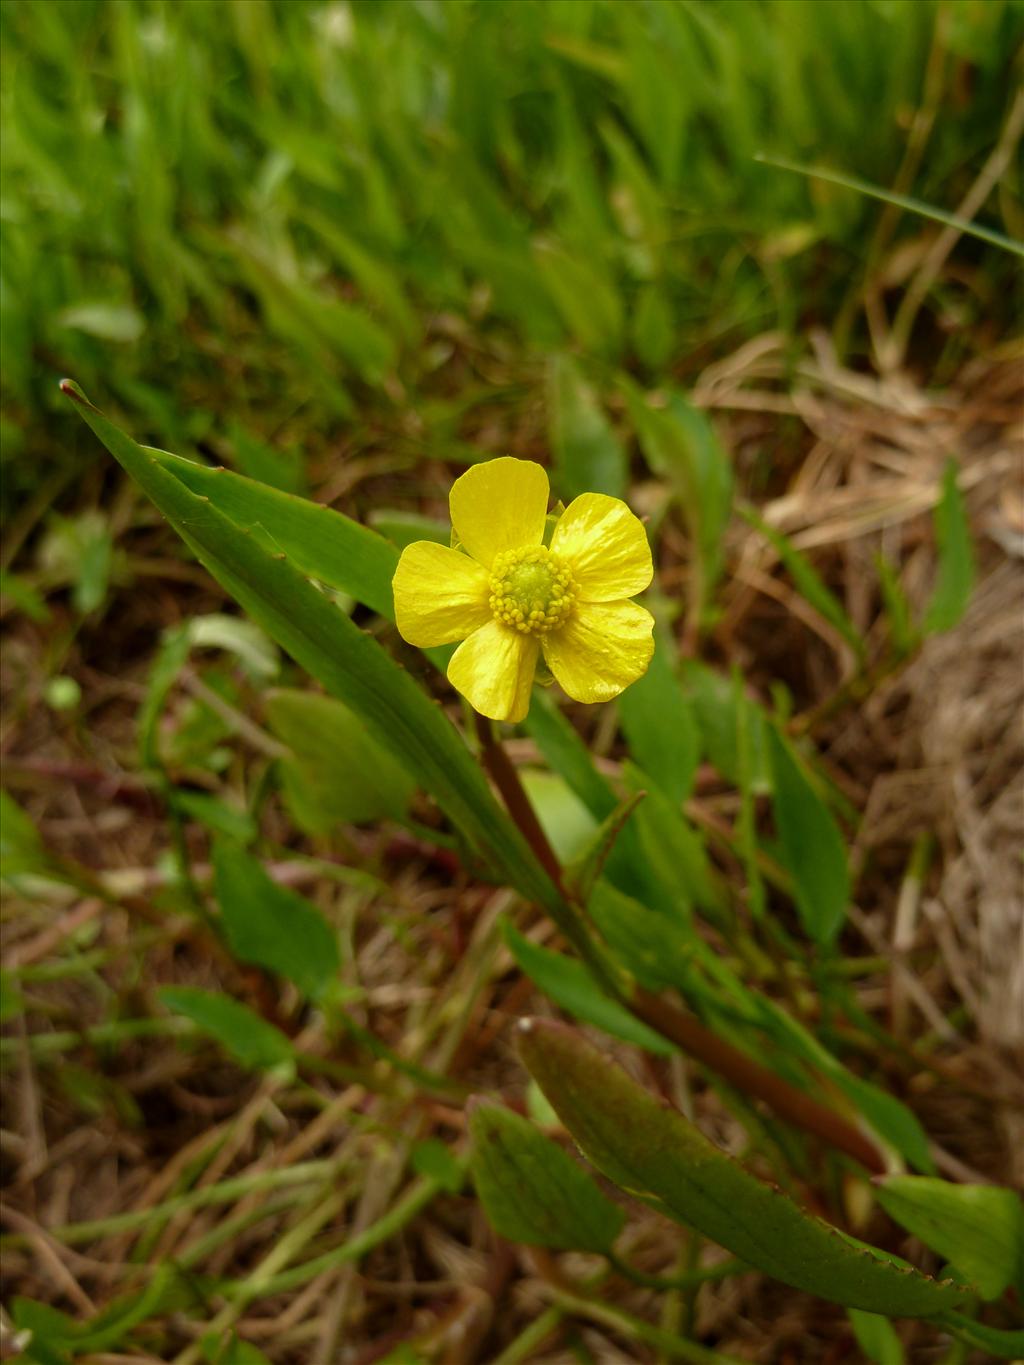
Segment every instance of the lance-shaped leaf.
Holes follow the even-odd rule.
[[[624,494],[627,475],[627,463],[624,451],[594,392],[574,360],[570,356],[557,354],[550,359],[548,375],[549,433],[560,490],[568,500],[582,492],[596,491],[620,497]]]
[[[951,1312],[940,1317],[941,1325],[971,1346],[989,1353],[993,1359],[1004,1359],[1014,1361],[1019,1365],[1024,1356],[1024,1329],[996,1329],[975,1321],[961,1313]]]
[[[281,1031],[243,1004],[220,992],[190,987],[166,987],[159,992],[160,999],[167,1008],[192,1020],[202,1031],[219,1042],[234,1059],[247,1068],[278,1071],[286,1075],[294,1075],[295,1059],[291,1042]]]
[[[793,877],[796,905],[806,932],[821,946],[831,946],[843,923],[850,894],[850,886],[846,852],[842,837],[832,816],[794,758],[787,743],[772,726],[767,731],[774,782],[774,808],[784,864]]]
[[[324,505],[270,487],[222,468],[212,468],[159,449],[139,447],[140,452],[198,496],[203,497],[239,527],[244,527],[267,551],[287,553],[291,562],[305,574],[335,586],[389,618],[393,618],[392,580],[398,560],[398,550],[378,533]],[[102,431],[94,427],[101,440],[107,443]]]
[[[471,1168],[475,1187],[494,1230],[511,1241],[558,1250],[578,1250],[607,1254],[621,1230],[625,1214],[602,1194],[590,1176],[554,1141],[544,1135],[534,1124],[500,1105],[483,1102],[474,1105],[469,1122],[472,1145]]]
[[[764,521],[753,508],[741,508],[741,515],[770,542],[804,598],[842,637],[852,648],[859,659],[863,658],[865,650],[864,641],[842,603],[823,581],[808,559],[791,543],[787,537]]]
[[[336,934],[320,910],[296,892],[274,881],[259,862],[230,840],[218,840],[214,847],[213,858],[216,892],[226,936],[233,953],[244,962],[255,964],[291,980],[306,997],[319,1000],[338,974],[340,959]]]
[[[624,827],[635,809],[647,793],[635,792],[623,800],[600,825],[582,851],[565,869],[565,881],[580,902],[586,904]]]
[[[621,1004],[603,991],[594,979],[584,962],[538,945],[525,938],[506,920],[502,926],[503,938],[521,971],[558,1005],[581,1021],[602,1029],[610,1035],[632,1043],[658,1055],[669,1056],[675,1051],[674,1046],[632,1014]]]
[[[396,756],[425,790],[431,793],[474,848],[505,880],[547,909],[568,935],[576,933],[567,909],[514,825],[499,807],[477,765],[445,716],[372,637],[362,631],[291,563],[292,548],[279,550],[272,530],[240,527],[215,507],[207,495],[197,495],[164,467],[165,458],[142,448],[105,418],[69,380],[61,387],[103,443],[146,492],[212,575],[273,638],[301,665],[362,719],[370,733]]]
[[[937,1178],[921,1176],[890,1176],[878,1181],[877,1196],[880,1203],[896,1221],[955,1266],[958,1271],[976,1283],[984,1299],[997,1299],[1011,1282],[1018,1281],[1024,1290],[1024,1206],[1014,1191],[993,1186],[955,1184]]]
[[[673,647],[667,636],[659,633],[657,646],[646,673],[622,694],[618,702],[619,715],[630,747],[630,752],[638,767],[653,779],[665,795],[678,805],[688,799],[691,794],[700,755],[700,740],[693,703],[676,676],[673,663]]]
[[[974,583],[974,565],[969,524],[963,499],[958,487],[956,461],[950,459],[944,471],[942,497],[935,510],[934,521],[939,553],[938,570],[933,595],[926,611],[923,623],[924,634],[933,634],[952,629],[962,618],[967,609]]]
[[[936,1282],[896,1258],[851,1237],[805,1211],[780,1191],[760,1181],[733,1159],[720,1151],[677,1111],[654,1098],[569,1027],[548,1021],[528,1020],[521,1025],[520,1050],[527,1067],[583,1151],[599,1170],[633,1195],[722,1245],[745,1261],[784,1282],[846,1306],[889,1316],[932,1317],[971,1297],[972,1290],[952,1281]]]
[[[265,703],[268,725],[277,738],[291,750],[291,755],[278,761],[284,793],[293,820],[308,833],[325,834],[343,822],[362,823],[388,817],[401,818],[407,810],[416,788],[405,769],[391,754],[372,739],[356,716],[336,699],[297,689],[278,689],[266,694]]]

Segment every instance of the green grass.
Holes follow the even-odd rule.
[[[541,0],[331,4],[272,0],[5,0],[3,7],[3,361],[9,496],[16,497],[63,448],[69,421],[57,412],[55,380],[67,372],[159,443],[179,449],[219,442],[244,465],[277,460],[279,480],[296,479],[285,452],[341,428],[363,428],[369,408],[389,430],[412,408],[422,423],[409,454],[456,453],[459,414],[480,395],[480,351],[513,359],[528,384],[538,382],[530,360],[563,347],[582,352],[599,382],[623,365],[648,384],[691,378],[706,359],[760,331],[830,324],[861,290],[879,205],[853,191],[758,162],[759,153],[826,167],[953,211],[998,137],[1024,18],[1019,0],[849,0],[736,0],[718,6],[697,0]],[[967,240],[957,249],[961,276],[935,297],[962,322],[951,345],[962,360],[975,319],[1009,316],[1011,257]],[[895,185],[916,109],[935,118],[911,182]],[[1005,187],[978,214],[981,224],[1012,237],[1021,211]],[[929,230],[920,218],[903,217],[897,243]]]

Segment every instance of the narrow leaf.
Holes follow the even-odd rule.
[[[534,944],[523,936],[506,920],[503,925],[503,937],[519,968],[555,1003],[578,1019],[602,1029],[610,1035],[632,1043],[658,1055],[670,1055],[676,1050],[663,1037],[637,1019],[623,1006],[603,992],[593,979],[583,962]]]
[[[904,1355],[901,1342],[891,1322],[885,1317],[855,1309],[848,1309],[848,1315],[858,1344],[872,1365],[904,1365]]]
[[[280,1070],[286,1073],[293,1073],[295,1062],[293,1049],[287,1037],[249,1008],[222,993],[189,987],[167,987],[159,992],[160,999],[167,1008],[192,1020],[201,1030],[219,1043],[244,1067],[262,1070]]]
[[[554,456],[559,489],[568,500],[584,492],[595,491],[621,497],[625,489],[627,470],[625,453],[593,390],[584,377],[577,363],[569,356],[556,354],[549,362],[548,379],[549,435]]]
[[[857,177],[819,167],[807,166],[780,157],[758,154],[753,158],[760,163],[825,181],[917,214],[1020,256],[1024,256],[1024,245],[995,230],[928,204],[921,200],[872,184]]]
[[[611,1180],[677,1221],[691,1227],[777,1279],[846,1306],[890,1316],[929,1317],[971,1297],[971,1289],[948,1281],[938,1283],[897,1259],[844,1234],[800,1208],[782,1192],[761,1182],[732,1158],[721,1152],[678,1112],[655,1099],[570,1028],[550,1021],[528,1020],[521,1025],[520,1050],[526,1066],[588,1158]]]
[[[302,690],[280,689],[267,693],[265,704],[269,728],[292,752],[292,757],[279,761],[285,797],[296,824],[309,833],[326,834],[340,823],[362,823],[389,817],[399,819],[406,813],[416,787],[404,767],[370,735],[354,713],[334,698]]]
[[[923,621],[925,634],[935,634],[952,629],[964,617],[974,584],[974,565],[970,531],[965,507],[957,483],[958,465],[951,459],[944,470],[942,497],[935,510],[934,521],[939,558],[936,584]]]
[[[745,519],[759,531],[775,549],[801,595],[823,618],[833,626],[852,648],[859,658],[863,657],[865,649],[864,641],[842,603],[826,585],[805,555],[793,546],[787,537],[771,526],[752,508],[745,508],[740,510]]]
[[[1024,1205],[1013,1191],[993,1186],[955,1184],[934,1177],[893,1175],[877,1181],[877,1199],[889,1214],[911,1233],[948,1260],[963,1275],[977,1285],[984,1299],[997,1299],[1024,1269]]]
[[[501,1235],[515,1242],[552,1249],[608,1253],[622,1228],[625,1214],[602,1194],[591,1177],[554,1141],[544,1135],[528,1120],[494,1103],[475,1103],[469,1121],[472,1149],[471,1168],[475,1187],[493,1228]]]
[[[987,1352],[995,1359],[1005,1359],[1014,1361],[1019,1365],[1024,1356],[1024,1330],[1006,1330],[996,1329],[975,1321],[961,1313],[950,1312],[942,1315],[940,1321],[942,1326],[973,1347]]]
[[[579,903],[586,904],[620,835],[634,811],[647,793],[636,792],[624,799],[602,823],[594,833],[590,842],[565,871],[565,879]]]
[[[910,605],[896,566],[890,560],[879,554],[875,559],[880,591],[893,645],[901,656],[910,652],[914,646],[915,631],[911,621]]]
[[[389,618],[393,618],[391,583],[398,560],[398,551],[378,533],[327,507],[270,487],[223,468],[212,468],[154,448],[137,448],[193,493],[206,499],[235,524],[247,531],[271,553],[286,553],[294,566],[309,576],[335,586]],[[102,431],[96,431],[106,445]]]
[[[645,458],[653,472],[672,481],[697,552],[694,569],[697,619],[706,620],[723,562],[723,538],[732,507],[733,475],[730,461],[706,415],[695,407],[679,392],[671,392],[665,405],[655,408],[632,383],[624,383],[630,416]]]
[[[619,715],[634,761],[661,789],[665,795],[678,804],[688,799],[691,794],[700,754],[700,739],[693,703],[684,691],[674,672],[669,641],[659,642],[646,673],[622,694],[618,702]]]
[[[319,999],[336,978],[341,965],[336,936],[321,912],[301,895],[273,881],[259,862],[237,845],[222,839],[215,846],[213,856],[216,894],[229,945],[237,958],[289,978],[307,998]]]
[[[850,895],[850,885],[845,845],[835,821],[793,757],[789,747],[774,727],[768,727],[768,742],[774,780],[774,808],[783,862],[793,878],[796,903],[804,928],[814,941],[824,947],[833,943],[843,922]]]

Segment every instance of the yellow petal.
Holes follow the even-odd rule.
[[[451,658],[447,671],[449,680],[477,711],[491,719],[516,722],[525,718],[529,708],[531,690],[538,654],[538,637],[520,633],[492,619],[462,643]]]
[[[648,588],[653,576],[651,552],[643,524],[620,499],[598,493],[584,493],[574,499],[558,521],[551,540],[551,551],[566,561],[575,577],[581,601],[606,602],[632,596]]]
[[[475,559],[489,568],[498,553],[542,543],[549,495],[548,477],[543,467],[534,462],[502,457],[471,467],[453,484],[449,498],[452,523],[462,544]]]
[[[392,584],[397,625],[400,633],[409,643],[422,647],[436,646],[464,639],[490,618],[488,573],[476,561],[454,550],[434,542],[420,541],[407,546],[402,553]]]
[[[542,638],[545,660],[564,691],[575,700],[588,703],[605,701],[616,696],[645,672],[653,653],[653,618],[645,609],[630,601],[580,604],[565,626]]]

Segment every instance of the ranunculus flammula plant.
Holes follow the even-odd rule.
[[[549,488],[546,470],[534,462],[504,457],[473,466],[454,483],[448,499],[457,548],[420,540],[404,549],[393,582],[397,627],[407,641],[422,648],[462,641],[449,662],[448,679],[479,713],[491,719],[514,722],[526,717],[540,652],[557,682],[573,699],[591,704],[612,699],[644,673],[653,653],[651,614],[627,598],[649,587],[654,569],[644,526],[620,499],[597,493],[581,493],[562,513],[545,545]]]

